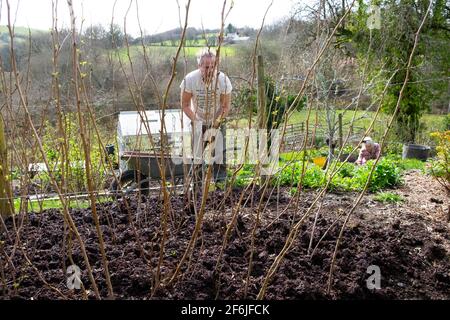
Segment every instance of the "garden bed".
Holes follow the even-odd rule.
[[[422,198],[427,207],[418,207],[418,202],[410,200],[395,204],[382,204],[373,200],[373,196],[365,196],[351,218],[344,233],[337,257],[332,290],[327,294],[327,282],[331,259],[342,220],[331,228],[312,257],[307,255],[314,215],[303,224],[299,235],[267,289],[265,299],[450,299],[450,226],[441,214],[449,206],[444,190],[431,190]],[[226,226],[230,219],[233,206],[237,203],[241,190],[234,190],[218,208],[224,196],[223,190],[210,193],[204,222],[191,261],[182,268],[183,276],[173,285],[162,287],[151,296],[153,274],[158,262],[161,235],[159,219],[162,208],[161,201],[156,197],[130,199],[131,214],[144,251],[144,259],[129,221],[126,207],[123,202],[97,204],[108,259],[112,285],[116,299],[243,299],[255,209],[261,194],[256,192],[241,210],[220,264],[220,272],[213,273],[221,247]],[[3,231],[0,240],[4,241],[0,255],[5,282],[0,290],[0,299],[58,299],[63,298],[43,283],[38,276],[37,270],[47,283],[57,288],[69,299],[82,299],[81,290],[72,291],[66,288],[66,277],[63,267],[71,264],[67,255],[63,217],[56,208],[40,214],[29,213],[20,232],[20,242],[17,246],[11,218],[6,221],[10,237]],[[292,219],[296,220],[312,203],[316,191],[303,192],[298,211],[294,202],[280,215],[292,199],[288,190],[282,188],[280,194],[271,196],[256,233],[252,272],[249,280],[247,298],[253,299],[257,295],[266,272],[283,246],[290,229]],[[160,271],[163,279],[172,273],[183,254],[194,228],[195,214],[185,209],[182,196],[171,199],[171,220],[165,248],[165,257]],[[94,223],[89,209],[72,209],[71,213],[85,244],[97,284],[103,298],[108,295]],[[313,247],[339,214],[345,213],[356,197],[355,193],[330,193],[325,198],[317,222],[313,242]],[[78,243],[74,241],[72,252],[73,260],[81,269],[87,297],[94,298]],[[366,285],[367,269],[371,265],[379,265],[381,273],[381,290],[369,290]],[[423,184],[414,183],[415,179],[432,179],[416,172],[406,179],[406,185],[397,191],[416,195]],[[21,246],[33,265],[26,264]]]

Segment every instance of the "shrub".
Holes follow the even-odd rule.
[[[302,96],[304,97],[297,99],[296,103],[295,104],[295,110],[299,112],[300,111],[304,109],[307,103],[307,99],[306,96]],[[286,105],[289,107],[293,104],[296,98],[296,95],[288,95],[286,99]]]
[[[339,175],[343,177],[353,177],[355,169],[355,165],[351,163],[344,163],[340,169],[339,170]]]
[[[448,114],[444,117],[443,122],[444,131],[445,130],[450,130],[450,114]]]
[[[69,192],[77,192],[86,190],[85,156],[79,131],[78,121],[75,114],[67,114],[65,117],[65,129],[67,137],[68,157],[66,163],[62,163],[62,154],[61,145],[63,138],[57,128],[48,121],[45,124],[45,133],[43,137],[43,147],[51,169],[56,179],[61,180],[64,166],[67,180],[65,181]],[[107,173],[104,166],[104,152],[101,148],[98,138],[93,130],[91,130],[91,136],[89,141],[91,168],[92,176],[95,190],[99,190],[103,188]],[[47,173],[42,173],[35,177],[43,184],[49,184],[50,178]],[[90,121],[86,120],[87,128],[90,128]]]
[[[386,188],[391,188],[401,184],[402,182],[401,175],[401,171],[396,165],[393,161],[387,158],[382,158],[377,165],[374,171],[371,182],[369,186],[370,191],[374,192]]]
[[[450,130],[447,131],[431,133],[431,136],[437,143],[436,149],[437,155],[435,159],[430,161],[426,171],[431,174],[434,178],[448,190],[450,190]]]

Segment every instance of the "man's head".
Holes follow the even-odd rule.
[[[201,72],[202,76],[205,80],[211,80],[214,74],[216,67],[216,58],[214,53],[210,51],[211,50],[207,48],[202,50],[197,54],[197,58],[198,66]]]

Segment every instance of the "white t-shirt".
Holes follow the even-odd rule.
[[[224,73],[220,72],[207,87],[202,78],[201,71],[198,69],[186,75],[180,86],[181,89],[189,93],[192,93],[191,108],[198,118],[204,122],[208,123],[212,123],[216,114],[220,109],[220,94],[229,94],[232,90],[232,86],[230,80]],[[217,78],[218,80],[217,87],[216,84]]]

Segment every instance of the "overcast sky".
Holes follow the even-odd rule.
[[[176,0],[137,0],[139,8],[139,16],[142,28],[146,34],[153,34],[179,27],[178,5]],[[11,14],[15,21],[16,26],[22,26],[45,30],[51,29],[52,21],[52,0],[10,0]],[[231,23],[239,27],[248,26],[256,28],[260,27],[265,11],[272,0],[234,0],[234,5],[225,23]],[[110,24],[113,11],[114,0],[73,0],[77,19],[78,27],[83,16],[84,20],[84,27],[99,23],[106,26]],[[223,0],[192,0],[190,9],[188,22],[189,26],[200,28],[203,24],[204,28],[220,28],[221,14]],[[292,6],[301,0],[273,0],[273,4],[269,10],[266,20],[266,24],[270,24],[288,16],[292,11]],[[136,1],[132,0],[132,5],[127,17],[127,32],[135,36],[139,36],[139,29],[137,21]],[[117,0],[114,17],[114,21],[122,26],[127,9],[130,4],[130,0]],[[68,26],[70,20],[67,2],[63,0],[58,0],[58,12],[59,26]],[[7,24],[6,7],[6,0],[0,0],[1,6],[0,26]],[[179,0],[183,20],[184,18],[186,0]],[[233,1],[227,0],[227,8]],[[302,2],[309,2],[312,0],[306,0]]]

